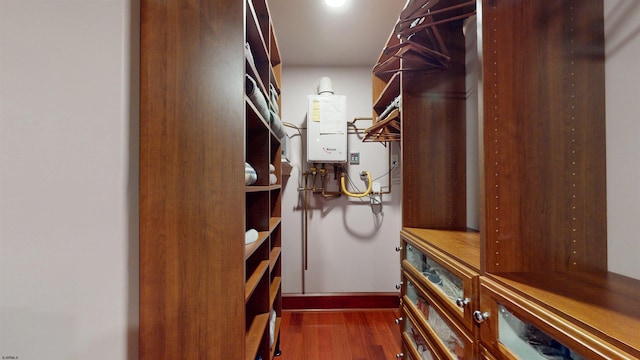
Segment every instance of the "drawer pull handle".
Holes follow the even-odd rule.
[[[464,307],[470,303],[470,299],[468,298],[463,298],[465,299],[459,298],[456,299],[456,304],[459,308],[463,309]]]
[[[401,289],[401,288],[403,284],[402,280],[400,283],[398,283],[395,285],[396,289]]]
[[[403,321],[403,317],[398,317],[400,318],[395,319],[395,323],[398,325]]]
[[[397,356],[395,357],[399,359],[404,357],[404,354],[402,353],[398,353],[395,355]]]
[[[395,248],[396,252],[400,252],[403,248],[400,246],[398,246]]]
[[[477,310],[472,313],[473,317],[476,323],[480,324],[484,322],[489,316],[489,313],[487,312],[482,312],[478,310]]]

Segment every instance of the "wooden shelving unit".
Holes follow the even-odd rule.
[[[568,1],[554,6],[536,1],[481,0],[476,2],[478,23],[465,23],[465,14],[474,13],[463,1],[445,4],[455,10],[447,12],[448,19],[438,18],[441,3],[434,5],[425,21],[434,22],[450,61],[443,70],[435,71],[431,65],[420,68],[419,59],[401,54],[396,73],[387,72],[390,57],[381,57],[373,72],[373,116],[380,115],[380,99],[401,95],[400,120],[401,127],[403,182],[401,249],[403,319],[421,332],[433,354],[445,358],[460,356],[455,346],[447,346],[447,333],[436,335],[412,305],[415,299],[407,299],[407,281],[413,284],[421,298],[430,301],[464,340],[464,358],[500,359],[531,358],[511,349],[504,321],[517,322],[561,345],[561,349],[591,359],[640,358],[640,344],[631,329],[640,329],[640,281],[607,272],[604,81],[604,45],[602,0]],[[470,61],[481,61],[476,79],[478,112],[469,111],[472,78],[469,72]],[[405,330],[403,352],[415,358],[418,354]],[[469,172],[467,164],[478,158],[479,177]],[[478,135],[469,134],[466,127],[470,120],[478,124]],[[459,284],[443,292],[440,279]],[[478,219],[467,218],[471,206],[477,206]],[[402,38],[400,44],[387,42],[385,49],[402,49]],[[470,49],[470,36],[477,40],[477,49]],[[418,9],[420,1],[409,1],[407,6]],[[478,194],[467,192],[471,185],[477,185]],[[471,137],[476,139],[477,147],[469,149]],[[479,54],[478,60],[468,56],[470,52]],[[469,223],[480,223],[471,229]]]
[[[257,183],[245,187],[246,204],[245,211],[245,230],[253,229],[258,231],[259,237],[256,242],[245,246],[246,272],[256,268],[246,282],[247,291],[245,295],[246,339],[246,360],[252,360],[259,356],[263,359],[271,359],[279,353],[279,325],[281,317],[281,209],[281,141],[270,126],[272,119],[264,116],[247,96],[245,99],[246,104],[245,151],[246,161],[256,170],[258,177]],[[246,74],[252,77],[272,110],[280,108],[281,60],[267,2],[263,0],[246,1],[246,18],[247,36],[246,41],[252,53],[247,56]],[[276,168],[273,173],[277,175],[277,183],[270,182],[270,166]],[[277,102],[273,103],[272,90],[277,93]],[[248,293],[252,287],[257,289]]]
[[[272,127],[271,116],[265,116],[246,94],[246,75],[252,77],[272,109],[280,109],[281,60],[266,0],[246,0],[221,3],[209,0],[192,2],[143,0],[141,4],[141,125],[140,200],[140,359],[164,359],[272,359],[279,354],[279,332],[282,306],[281,295],[281,140]],[[255,184],[245,186],[244,163],[250,163],[258,175]],[[245,231],[255,229],[258,233],[257,240],[245,245]],[[251,56],[245,50],[245,43],[249,44]],[[276,182],[270,180],[270,173],[276,176]]]

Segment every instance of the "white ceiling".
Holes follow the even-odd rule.
[[[373,67],[385,44],[405,3],[405,0],[348,0],[343,9],[336,10],[325,5],[324,0],[268,0],[269,6],[282,60],[283,66],[364,66]]]

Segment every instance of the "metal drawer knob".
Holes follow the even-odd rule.
[[[395,285],[396,289],[401,289],[401,288],[403,284],[402,280],[400,283],[398,283]]]
[[[404,354],[402,353],[398,353],[395,355],[397,356],[395,357],[399,359],[404,357]]]
[[[487,312],[482,312],[478,310],[475,310],[472,315],[476,323],[480,324],[482,323],[489,317],[489,313]]]
[[[403,321],[403,317],[398,317],[400,318],[395,319],[395,323],[398,324],[399,324]]]
[[[456,304],[459,308],[463,309],[464,307],[470,303],[470,299],[468,298],[463,298],[465,299],[459,298],[456,299]]]
[[[398,252],[400,252],[403,248],[400,246],[398,246],[394,249]]]

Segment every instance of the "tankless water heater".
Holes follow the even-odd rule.
[[[342,95],[335,95],[328,92],[315,95],[308,95],[308,102],[307,125],[307,161],[314,163],[343,163],[347,162],[347,126],[346,103],[346,96]]]

